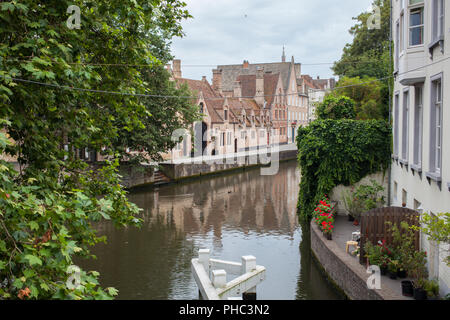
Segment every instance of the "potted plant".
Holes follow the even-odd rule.
[[[414,295],[415,300],[423,300],[427,299],[427,294],[425,290],[426,280],[428,276],[428,273],[426,265],[426,253],[422,251],[416,251],[411,255],[409,265],[409,269],[410,267],[409,274],[413,277]]]
[[[393,245],[397,254],[397,258],[399,261],[398,278],[406,278],[410,264],[416,251],[415,248],[415,232],[412,227],[406,221],[402,221],[399,226],[390,222],[386,222],[392,235],[392,239]]]
[[[402,295],[405,296],[409,297],[413,297],[414,291],[413,282],[409,280],[404,280],[401,282],[402,290]]]
[[[393,253],[392,249],[388,247],[385,240],[383,239],[384,240],[378,242],[378,247],[380,251],[380,270],[382,275],[386,275],[388,272],[388,266],[393,257]]]
[[[398,278],[403,279],[405,279],[407,276],[407,272],[404,266],[401,261],[400,259],[399,267],[397,273]]]
[[[328,219],[322,222],[322,231],[324,235],[327,240],[332,240],[332,233],[334,228],[333,221],[334,223],[334,219],[330,216],[329,215]]]
[[[388,264],[390,259],[388,255],[384,254],[383,253],[380,257],[380,264],[379,264],[381,275],[387,275],[388,269]]]
[[[353,193],[351,193],[347,191],[345,191],[343,197],[343,202],[348,214],[348,220],[355,223],[352,224],[357,225],[359,225],[358,220],[360,216],[362,211],[361,204],[358,198],[354,197]],[[352,191],[353,192],[353,188]]]
[[[379,245],[375,246],[369,241],[365,244],[366,259],[367,258],[370,265],[376,265],[380,267],[380,271],[382,268],[382,255],[381,248]]]
[[[426,285],[426,279],[424,278],[419,278],[414,281],[413,284],[414,287],[413,294],[415,300],[426,300],[427,298],[427,292],[424,288]]]
[[[362,213],[370,211],[370,210],[384,206],[385,202],[384,197],[382,193],[384,190],[383,186],[378,183],[374,180],[371,180],[371,184],[367,185],[360,185],[356,190],[352,187],[351,192],[345,192],[343,199],[344,204],[349,215],[351,215],[354,219],[354,225],[359,225],[359,219]]]
[[[319,228],[323,233],[323,234],[328,240],[332,240],[332,232],[334,228],[334,220],[333,209],[329,200],[326,194],[319,202],[319,203],[314,211],[313,215],[315,223],[317,224]]]
[[[430,300],[438,300],[439,298],[439,284],[437,280],[435,279],[430,280],[426,281],[425,286],[424,288],[427,293],[427,298]]]
[[[388,274],[391,279],[397,279],[397,273],[399,265],[399,261],[397,260],[390,260],[388,266]]]

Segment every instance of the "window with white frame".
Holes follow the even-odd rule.
[[[396,94],[394,100],[394,156],[398,157],[399,155],[399,107],[400,109],[399,102],[399,94]]]
[[[414,115],[414,148],[413,152],[414,156],[413,161],[414,165],[421,166],[422,162],[422,145],[423,123],[423,87],[424,86],[420,85],[415,87],[415,92]]]
[[[415,7],[410,9],[409,14],[409,46],[416,46],[424,44],[424,7],[422,6],[420,7]],[[410,0],[410,5],[418,3],[422,3],[424,1]]]
[[[444,22],[445,24],[444,17],[444,0],[433,0],[432,7],[432,41],[442,40],[444,35]]]
[[[264,130],[260,130],[260,137],[263,138],[265,137],[265,131]]]
[[[227,145],[231,145],[232,143],[232,134],[231,132],[227,132]]]
[[[443,95],[442,88],[442,74],[433,78],[431,84],[431,97],[432,105],[431,103],[430,126],[430,171],[439,176],[441,172],[442,150],[442,100]]]
[[[407,161],[408,161],[409,134],[409,91],[407,88],[403,93],[403,105],[402,132],[402,160]]]

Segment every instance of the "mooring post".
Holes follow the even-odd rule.
[[[242,256],[242,268],[241,273],[244,274],[252,271],[256,269],[256,258],[253,256]],[[256,300],[256,287],[253,287],[248,290],[242,294],[242,299],[245,300]]]
[[[212,272],[212,281],[214,288],[219,289],[217,288],[222,288],[226,287],[227,283],[227,279],[226,275],[227,275],[225,270],[215,270],[213,271]]]
[[[203,265],[204,269],[208,276],[209,278],[210,276],[210,270],[209,266],[210,254],[210,250],[208,249],[200,249],[198,253],[199,257],[199,262]]]

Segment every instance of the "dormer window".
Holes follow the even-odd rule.
[[[228,110],[225,109],[224,112],[224,120],[227,121],[228,119]]]
[[[200,108],[200,113],[202,113],[203,115],[204,111],[204,104],[202,103],[201,102],[199,106]]]

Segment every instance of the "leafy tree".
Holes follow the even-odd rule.
[[[103,299],[112,298],[117,292],[113,289],[104,290],[98,286],[98,273],[80,270],[78,287],[71,288],[66,285],[74,268],[70,268],[73,256],[90,257],[89,247],[105,239],[97,237],[91,223],[104,219],[112,220],[116,226],[139,225],[138,208],[129,202],[118,175],[119,160],[124,158],[125,143],[135,148],[140,144],[151,157],[171,146],[168,140],[172,126],[183,125],[183,120],[174,120],[173,115],[192,117],[193,108],[186,99],[141,97],[133,94],[157,94],[161,92],[185,96],[187,88],[175,88],[162,68],[170,58],[170,40],[176,36],[183,36],[180,21],[190,17],[183,2],[176,0],[72,0],[52,0],[41,2],[30,0],[0,2],[0,130],[0,153],[17,158],[19,166],[15,167],[0,159],[0,299]],[[79,158],[77,150],[87,147],[100,152],[109,159],[101,169],[93,171]],[[81,29],[68,28],[66,21],[69,17],[67,10],[70,5],[77,5],[81,10]],[[161,121],[169,125],[157,127]]]
[[[382,78],[389,75],[389,50],[390,18],[390,0],[374,0],[373,5],[380,8],[381,18],[380,28],[369,29],[368,24],[368,20],[373,13],[371,12],[364,12],[352,19],[357,21],[355,25],[348,31],[353,37],[353,42],[345,46],[341,59],[334,64],[333,70],[337,75],[351,77],[365,77]]]
[[[339,81],[337,87],[340,87],[332,93],[337,96],[343,95],[351,98],[355,103],[356,120],[366,120],[373,119],[380,120],[385,119],[385,116],[388,112],[388,104],[384,100],[384,89],[385,85],[377,79],[367,77],[361,78],[357,77],[351,78],[343,76]]]
[[[319,104],[316,110],[318,119],[324,120],[327,119],[332,119],[336,120],[343,119],[355,119],[355,102],[351,99],[345,96],[327,95],[323,102]]]
[[[343,86],[350,82],[356,82],[348,84],[361,84],[358,88],[368,87],[365,94],[369,91],[372,97],[379,95],[379,98],[375,98],[360,100],[349,94],[348,96],[353,98],[361,110],[357,110],[358,119],[378,119],[381,117],[388,120],[389,112],[389,86],[393,87],[393,82],[392,78],[387,79],[392,73],[392,56],[389,49],[390,39],[390,0],[374,0],[373,5],[379,7],[381,15],[380,28],[369,29],[367,22],[373,13],[371,12],[365,12],[354,18],[357,22],[349,31],[353,37],[353,41],[345,46],[341,59],[334,64],[333,69],[334,73],[340,77],[348,77],[338,82],[337,86]],[[374,79],[384,79],[377,82],[370,82]],[[347,78],[358,78],[354,80],[350,80]]]
[[[199,109],[193,104],[191,99],[185,97],[195,96],[188,88],[186,84],[180,84],[169,80],[169,73],[161,66],[157,66],[153,68],[148,68],[142,71],[142,75],[151,89],[152,93],[158,95],[158,97],[145,98],[144,102],[147,110],[151,115],[141,119],[144,128],[130,132],[123,126],[117,138],[114,142],[115,149],[119,150],[131,160],[142,161],[144,156],[149,157],[153,160],[157,161],[161,160],[160,151],[173,149],[178,141],[172,140],[172,133],[176,130],[182,128],[188,128],[196,121],[200,119]],[[141,150],[146,152],[132,155],[126,153],[127,147],[131,150]]]

